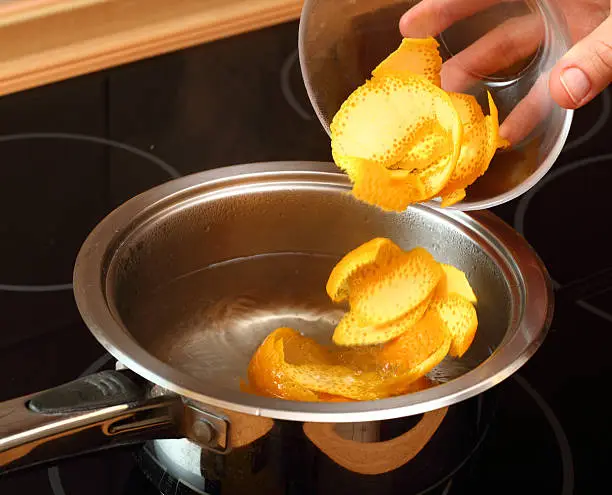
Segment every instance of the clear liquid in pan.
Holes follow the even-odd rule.
[[[299,253],[283,253],[247,257],[216,264],[178,278],[143,296],[147,302],[133,307],[126,323],[141,344],[157,357],[171,365],[203,381],[214,381],[216,385],[238,389],[241,379],[245,379],[248,362],[258,346],[269,333],[281,326],[291,327],[325,345],[330,345],[333,330],[347,308],[331,302],[325,291],[325,285],[331,269],[338,260],[337,256]],[[446,358],[429,376],[437,381],[445,381],[468,371],[481,362],[467,357],[460,360]],[[160,336],[153,340],[147,329],[153,326],[165,328],[163,332],[153,332]]]

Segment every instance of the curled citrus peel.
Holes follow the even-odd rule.
[[[435,38],[422,39],[404,39],[398,48],[379,64],[372,72],[372,77],[354,91],[345,101],[334,117],[330,125],[332,154],[336,164],[348,174],[353,184],[353,195],[361,201],[375,205],[385,210],[403,211],[408,205],[440,198],[442,208],[454,205],[466,197],[466,189],[485,173],[497,150],[510,144],[500,138],[497,109],[489,93],[489,115],[485,116],[474,96],[457,93],[448,93],[440,88],[441,58],[438,51],[439,46]]]
[[[477,299],[464,272],[449,264],[440,264],[444,274],[436,288],[435,295],[436,298],[444,298],[451,294],[458,294],[473,304],[477,304]]]
[[[429,305],[431,298],[428,297],[423,301],[396,321],[378,325],[367,323],[360,319],[356,312],[350,311],[345,314],[336,327],[333,334],[333,341],[336,345],[343,346],[360,346],[380,344],[387,342],[397,337],[407,331],[423,317]]]
[[[394,322],[408,314],[428,298],[437,285],[443,273],[442,269],[430,253],[422,248],[416,248],[407,252],[402,252],[389,260],[386,265],[374,265],[363,267],[351,282],[349,292],[349,300],[351,311],[355,312],[359,320],[374,325],[382,325]]]
[[[439,45],[437,41],[433,38],[419,39],[412,39],[404,38],[399,47],[377,66],[372,72],[373,77],[383,77],[386,75],[407,75],[418,74],[423,76],[433,84],[440,87],[440,74],[442,66],[442,59],[438,51]]]
[[[454,357],[461,357],[468,350],[474,339],[478,324],[477,314],[475,308],[469,301],[459,294],[453,293],[444,298],[436,299],[432,302],[431,308],[439,317],[444,323],[451,333],[452,340],[450,348],[450,355]]]
[[[335,302],[342,302],[348,298],[350,280],[361,267],[372,265],[376,265],[379,261],[383,263],[388,259],[400,253],[401,249],[388,239],[384,238],[375,238],[361,245],[344,256],[339,263],[336,264],[329,277],[326,286],[327,295]]]
[[[392,75],[371,79],[355,90],[343,104],[331,123],[332,139],[332,150],[334,155],[357,158],[378,163],[388,168],[401,161],[412,148],[420,142],[424,133],[437,132],[448,138],[444,155],[447,166],[451,171],[459,156],[462,133],[461,121],[448,94],[419,75],[407,74],[401,77]]]
[[[476,297],[465,274],[451,265],[439,263],[423,247],[405,251],[388,239],[376,238],[351,251],[340,260],[331,272],[326,288],[331,299],[336,302],[348,300],[350,308],[334,330],[332,346],[324,346],[290,328],[279,328],[266,338],[252,357],[248,370],[249,384],[242,387],[242,391],[290,400],[317,402],[336,402],[379,399],[422,390],[433,385],[425,376],[447,356],[461,357],[471,345],[477,330]]]

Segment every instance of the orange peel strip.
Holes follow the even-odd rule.
[[[287,374],[294,381],[303,387],[320,393],[324,393],[346,397],[357,400],[375,400],[406,393],[423,377],[445,358],[450,348],[451,340],[449,335],[441,345],[419,364],[413,368],[404,370],[400,373],[363,372],[346,366],[319,364],[297,365],[287,365]]]
[[[448,165],[451,173],[459,156],[462,132],[461,121],[448,94],[419,75],[406,75],[401,78],[394,76],[387,76],[371,79],[355,90],[345,101],[331,122],[332,150],[334,156],[345,156],[359,158],[389,167],[401,160],[418,140],[417,137],[423,127],[430,128],[432,121],[437,121],[444,133],[450,137]]]
[[[480,106],[472,95],[449,93],[451,98],[460,116],[464,128],[463,141],[458,162],[448,182],[441,193],[443,200],[442,207],[449,206],[458,202],[453,194],[459,190],[464,189],[473,183],[486,172],[498,148],[510,144],[499,137],[499,125],[497,108],[490,93],[488,93],[489,109],[490,114],[485,117]]]
[[[449,142],[449,138],[438,128],[440,124],[432,123],[432,129],[424,129],[418,141],[414,145],[398,163],[388,168],[412,171],[418,171],[423,170],[441,161],[446,155],[450,149]]]
[[[449,207],[458,203],[465,199],[466,195],[466,189],[457,189],[453,191],[442,196],[441,201],[441,207],[444,208]]]
[[[430,310],[416,323],[394,340],[385,344],[378,353],[377,358],[379,364],[399,374],[405,370],[416,369],[440,348],[450,345],[449,340],[452,336],[450,331],[437,312]]]
[[[431,300],[431,295],[398,320],[387,324],[378,326],[365,323],[353,312],[348,312],[340,321],[334,330],[333,341],[337,346],[363,346],[380,344],[388,342],[401,335],[411,328],[422,318],[426,311]]]
[[[376,325],[381,325],[398,320],[422,303],[434,290],[443,274],[442,268],[428,251],[419,247],[392,259],[387,266],[371,271],[368,266],[361,270],[351,281],[349,300],[352,311],[365,323]]]
[[[328,279],[326,286],[327,295],[335,302],[341,302],[345,300],[349,297],[349,286],[352,276],[361,268],[369,265],[376,264],[378,260],[386,260],[401,254],[402,250],[394,243],[390,240],[386,238],[374,238],[349,252],[335,265]]]
[[[440,75],[442,64],[442,59],[438,51],[439,43],[432,37],[424,39],[412,39],[404,38],[398,48],[381,62],[372,72],[373,77],[382,77],[388,75],[396,75],[401,77],[407,74],[415,74],[423,76],[433,84],[440,86]]]
[[[386,211],[403,211],[411,204],[420,201],[425,195],[425,187],[419,178],[411,172],[403,170],[389,170],[377,163],[364,160],[354,159],[353,164],[356,173],[352,193],[355,198],[366,203],[373,204]]]
[[[436,312],[448,328],[452,335],[452,341],[450,349],[450,355],[454,357],[461,357],[468,349],[472,343],[475,336],[478,324],[478,320],[476,311],[473,305],[465,298],[457,294],[449,294],[447,297],[436,299],[431,303],[431,309]]]
[[[444,274],[436,288],[435,295],[436,298],[444,298],[451,294],[457,294],[463,297],[473,304],[477,304],[477,298],[464,272],[451,265],[441,263]]]
[[[290,400],[313,402],[319,401],[318,395],[312,391],[298,384],[287,375],[284,348],[284,339],[291,339],[300,334],[289,328],[279,328],[270,334],[258,348],[249,363],[248,370],[249,386],[263,395]]]
[[[448,93],[461,119],[464,129],[463,139],[460,156],[455,168],[442,192],[442,196],[448,196],[459,190],[464,189],[476,180],[484,166],[486,160],[490,158],[487,144],[488,132],[484,115],[480,106],[474,97],[470,95],[454,93]]]

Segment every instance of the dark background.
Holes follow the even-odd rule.
[[[76,253],[89,231],[116,206],[140,192],[178,175],[235,164],[274,160],[330,160],[329,140],[315,117],[304,90],[297,58],[297,22],[293,22],[0,98],[0,373],[0,401],[74,379],[104,353],[80,321],[69,286]],[[525,387],[506,392],[496,449],[485,458],[490,466],[480,478],[482,493],[490,493],[489,483],[505,482],[494,493],[517,493],[514,479],[524,493],[559,493],[566,482],[558,449],[560,430],[570,446],[572,481],[577,494],[591,494],[606,486],[612,439],[609,411],[600,402],[610,388],[612,329],[612,280],[591,291],[588,281],[568,297],[558,300],[553,328],[543,347],[521,371],[539,398],[535,403]],[[576,114],[568,144],[550,175],[534,192],[493,211],[520,230],[541,256],[560,287],[609,270],[612,166],[612,141],[609,137],[610,96],[607,92]],[[48,487],[46,469],[0,479],[0,493],[47,493],[38,486]],[[117,493],[111,465],[98,472],[98,493]],[[95,493],[74,488],[66,493]],[[537,489],[529,490],[529,480],[536,480]],[[540,433],[548,439],[537,444]]]

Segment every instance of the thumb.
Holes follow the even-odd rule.
[[[570,109],[576,109],[586,104],[607,87],[612,80],[612,17],[608,17],[599,27],[569,50],[567,54],[558,62],[551,73],[549,86],[552,98],[562,107]]]

